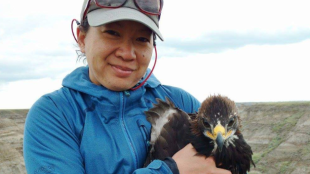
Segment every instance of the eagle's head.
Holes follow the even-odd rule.
[[[235,103],[231,100],[229,98],[218,95],[216,96],[211,96],[206,99],[202,104],[200,108],[195,121],[193,122],[192,131],[196,136],[203,137],[209,139],[210,143],[214,143],[214,149],[212,150],[213,154],[217,149],[220,153],[224,145],[226,148],[231,145],[234,146],[234,140],[239,138],[235,133],[239,133],[240,124],[240,120]]]

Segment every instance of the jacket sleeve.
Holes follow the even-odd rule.
[[[162,87],[166,94],[178,108],[180,108],[184,111],[188,113],[193,113],[198,112],[200,105],[201,104],[196,98],[186,91],[180,88],[164,85],[160,87]]]
[[[167,164],[163,161],[159,160],[155,160],[153,161],[145,168],[141,168],[134,171],[133,174],[173,174],[171,170]]]
[[[27,173],[32,174],[51,173],[56,174],[60,174],[64,173],[69,174],[83,174],[85,173],[82,156],[80,155],[78,139],[70,127],[66,118],[48,96],[43,96],[33,105],[28,114],[26,119],[24,133],[24,157]]]

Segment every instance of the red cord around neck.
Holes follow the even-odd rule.
[[[155,53],[155,61],[152,69],[148,75],[140,85],[136,87],[130,89],[133,91],[136,90],[142,86],[144,85],[144,84],[148,79],[151,75],[155,67],[157,60],[157,52],[156,45],[154,45]]]
[[[75,36],[73,29],[73,24],[75,20],[76,22],[76,24],[79,25],[81,24],[75,19],[73,19],[71,23],[71,28],[72,34],[76,42],[78,43],[77,38]]]

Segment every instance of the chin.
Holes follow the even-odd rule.
[[[117,81],[119,82],[110,83],[110,85],[102,85],[104,86],[110,90],[115,91],[123,91],[131,89],[135,84],[129,84],[125,82]]]
[[[130,77],[123,78],[115,76],[110,76],[110,77],[105,79],[103,78],[100,79],[100,84],[110,90],[115,91],[122,91],[129,90],[135,86],[141,79],[143,77],[138,78]]]

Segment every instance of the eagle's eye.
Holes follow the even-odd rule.
[[[211,129],[211,127],[206,118],[201,119],[203,120],[203,124],[206,129]]]
[[[228,124],[228,127],[232,127],[234,125],[235,121],[235,117],[231,118]]]

